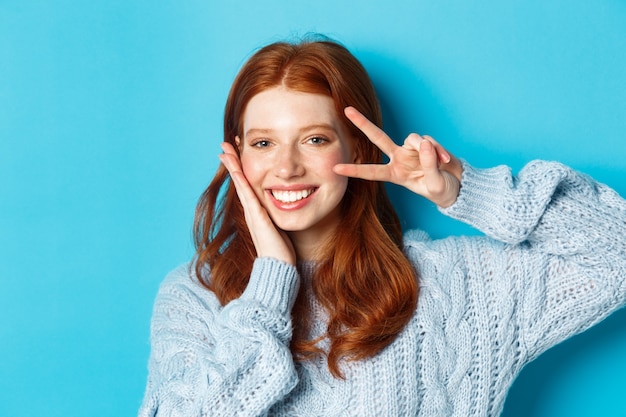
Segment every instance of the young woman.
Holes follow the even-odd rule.
[[[454,157],[431,137],[412,134],[398,147],[381,129],[381,114],[375,92],[363,67],[344,47],[326,40],[295,44],[277,43],[261,49],[244,65],[233,84],[225,109],[222,165],[198,203],[195,226],[197,253],[194,261],[171,272],[161,286],[154,308],[148,384],[139,416],[498,416],[509,387],[524,365],[555,344],[593,325],[626,303],[626,202],[610,189],[562,165],[535,160],[514,177],[506,166],[481,171]],[[398,218],[384,191],[385,180],[401,185],[438,204],[442,213],[466,222],[486,233],[486,237],[430,240],[417,231],[403,238]],[[382,165],[382,152],[390,159]]]

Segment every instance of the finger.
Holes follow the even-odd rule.
[[[446,190],[446,181],[444,177],[444,173],[440,170],[437,150],[434,144],[428,140],[424,140],[420,145],[420,158],[424,176],[424,184],[429,194],[428,198],[439,204],[439,198]]]
[[[228,144],[223,144],[222,147],[226,153],[219,155],[219,159],[224,165],[228,171],[232,180],[240,200],[244,207],[249,206],[250,202],[256,201],[256,197],[244,174],[238,157],[232,145]]]
[[[422,141],[427,141],[433,144],[437,153],[438,160],[441,164],[445,164],[450,162],[451,156],[449,152],[430,136],[426,135],[421,136],[415,133],[411,133],[405,140],[403,147],[411,148],[419,151],[420,147]]]
[[[239,194],[240,186],[245,178],[242,170],[237,159],[231,155],[225,153],[218,156],[220,160],[227,170]]]
[[[419,152],[421,165],[425,175],[439,175],[439,160],[437,150],[434,144],[428,140],[422,140],[419,145]]]
[[[438,157],[439,160],[442,164],[449,163],[451,159],[451,156],[449,152],[434,139],[430,136],[425,134],[422,138],[431,142],[435,147]]]
[[[414,151],[419,152],[421,143],[422,142],[426,140],[421,136],[415,133],[412,133],[404,139],[403,148]]]
[[[367,136],[369,140],[373,143],[382,151],[387,155],[391,155],[397,146],[387,135],[387,134],[353,107],[346,107],[344,111],[347,118],[360,130]]]
[[[224,153],[232,155],[238,156],[238,154],[236,150],[232,144],[228,142],[222,142],[221,147],[224,152]]]
[[[224,153],[217,156],[224,165],[228,171],[232,178],[236,172],[242,172],[242,169],[239,158],[234,148],[231,144],[225,142],[220,145]]]
[[[339,175],[373,181],[391,181],[388,165],[372,164],[338,164],[333,167],[333,171]]]

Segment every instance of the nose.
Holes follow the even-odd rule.
[[[286,146],[277,151],[274,169],[275,174],[278,178],[285,179],[289,179],[303,175],[305,170],[304,167],[301,153],[296,146]]]

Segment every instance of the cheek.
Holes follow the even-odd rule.
[[[315,171],[323,174],[326,181],[333,184],[337,192],[343,193],[347,187],[348,181],[348,177],[336,174],[333,170],[334,166],[340,163],[345,163],[350,162],[341,154],[334,154],[317,161],[313,166],[315,167]]]
[[[346,163],[351,163],[353,162],[348,152],[342,151],[336,151],[338,152],[329,153],[318,159],[314,165],[315,167],[322,168],[332,176],[341,178],[345,178],[334,173],[333,169],[337,164]]]
[[[263,165],[259,161],[252,158],[246,157],[242,154],[240,159],[241,163],[242,170],[244,174],[250,185],[254,188],[258,186],[263,176]]]

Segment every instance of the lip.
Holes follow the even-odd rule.
[[[287,211],[300,209],[307,205],[311,201],[312,197],[316,194],[319,188],[318,186],[310,185],[293,185],[289,186],[275,186],[266,188],[266,193],[269,199],[275,207],[281,210]],[[292,202],[287,202],[279,200],[273,195],[273,191],[288,192],[294,192],[296,193],[305,191],[312,190],[310,194],[303,198]]]

